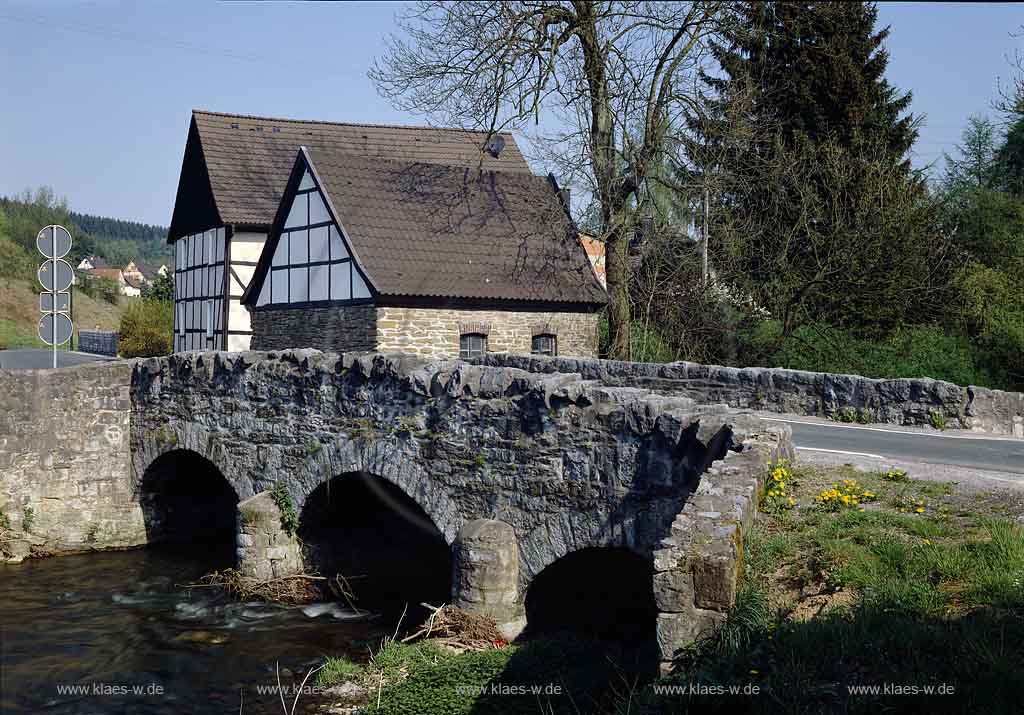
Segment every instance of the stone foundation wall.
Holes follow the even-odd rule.
[[[580,313],[380,307],[377,311],[377,350],[381,352],[398,352],[429,357],[458,358],[460,335],[464,332],[485,332],[488,336],[488,351],[530,355],[532,336],[542,332],[550,332],[557,336],[558,355],[586,357],[597,357],[598,317],[596,313]]]
[[[146,534],[142,510],[134,493],[130,467],[131,364],[122,362],[87,365],[61,369],[8,372],[0,371],[0,511],[14,530],[14,539],[1,548],[16,561],[33,551],[40,554],[125,547],[146,543]]]
[[[556,334],[558,355],[597,357],[598,317],[596,313],[582,313],[380,307],[366,305],[313,308],[258,310],[252,312],[252,350],[278,350],[298,348],[311,348],[329,352],[394,352],[425,357],[454,359],[459,357],[461,335],[466,332],[481,332],[488,335],[488,351],[530,354],[533,335],[544,333]]]
[[[610,386],[627,386],[649,389],[661,394],[685,396],[701,403],[723,403],[733,407],[781,413],[836,418],[848,409],[858,413],[866,409],[871,422],[907,425],[929,425],[936,413],[950,426],[1024,438],[1024,394],[957,385],[927,378],[913,379],[874,379],[857,376],[809,372],[772,368],[734,368],[685,362],[662,364],[495,354],[476,361],[482,364],[517,368],[533,372],[576,373]]]
[[[319,308],[265,309],[251,311],[253,335],[251,341],[251,350],[275,350],[295,348],[313,348],[329,352],[372,351],[376,350],[376,308],[371,304]]]

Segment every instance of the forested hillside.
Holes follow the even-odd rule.
[[[0,227],[5,235],[35,260],[35,237],[40,228],[51,223],[62,224],[71,231],[74,241],[71,257],[77,262],[86,255],[99,255],[112,265],[122,265],[135,258],[151,264],[168,263],[174,256],[166,242],[167,228],[130,221],[74,212],[68,208],[66,200],[59,198],[49,187],[42,187],[34,191],[27,190],[15,197],[0,197],[0,209],[5,215],[4,227]],[[11,266],[0,266],[0,275],[11,275]]]

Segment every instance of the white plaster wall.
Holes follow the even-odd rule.
[[[255,263],[259,261],[267,236],[263,233],[238,231],[234,233],[231,239],[230,254],[231,259],[229,289],[228,320],[228,351],[248,350],[250,346],[251,324],[250,314],[240,301],[240,297],[248,286],[255,271],[255,266],[239,265],[240,261]],[[250,335],[235,335],[230,332],[243,331]]]

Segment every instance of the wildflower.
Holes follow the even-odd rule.
[[[915,510],[916,513],[922,513],[926,510],[922,507],[917,507]]]

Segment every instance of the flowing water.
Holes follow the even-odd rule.
[[[206,547],[167,547],[32,560],[14,566],[0,566],[0,712],[74,714],[282,713],[282,708],[276,691],[275,664],[279,664],[286,693],[297,687],[308,669],[317,665],[325,655],[343,655],[362,660],[394,623],[359,615],[334,603],[302,608],[230,601],[207,588],[186,588],[204,573],[222,566],[232,556]],[[308,712],[319,700],[317,693],[303,694],[296,712]]]

